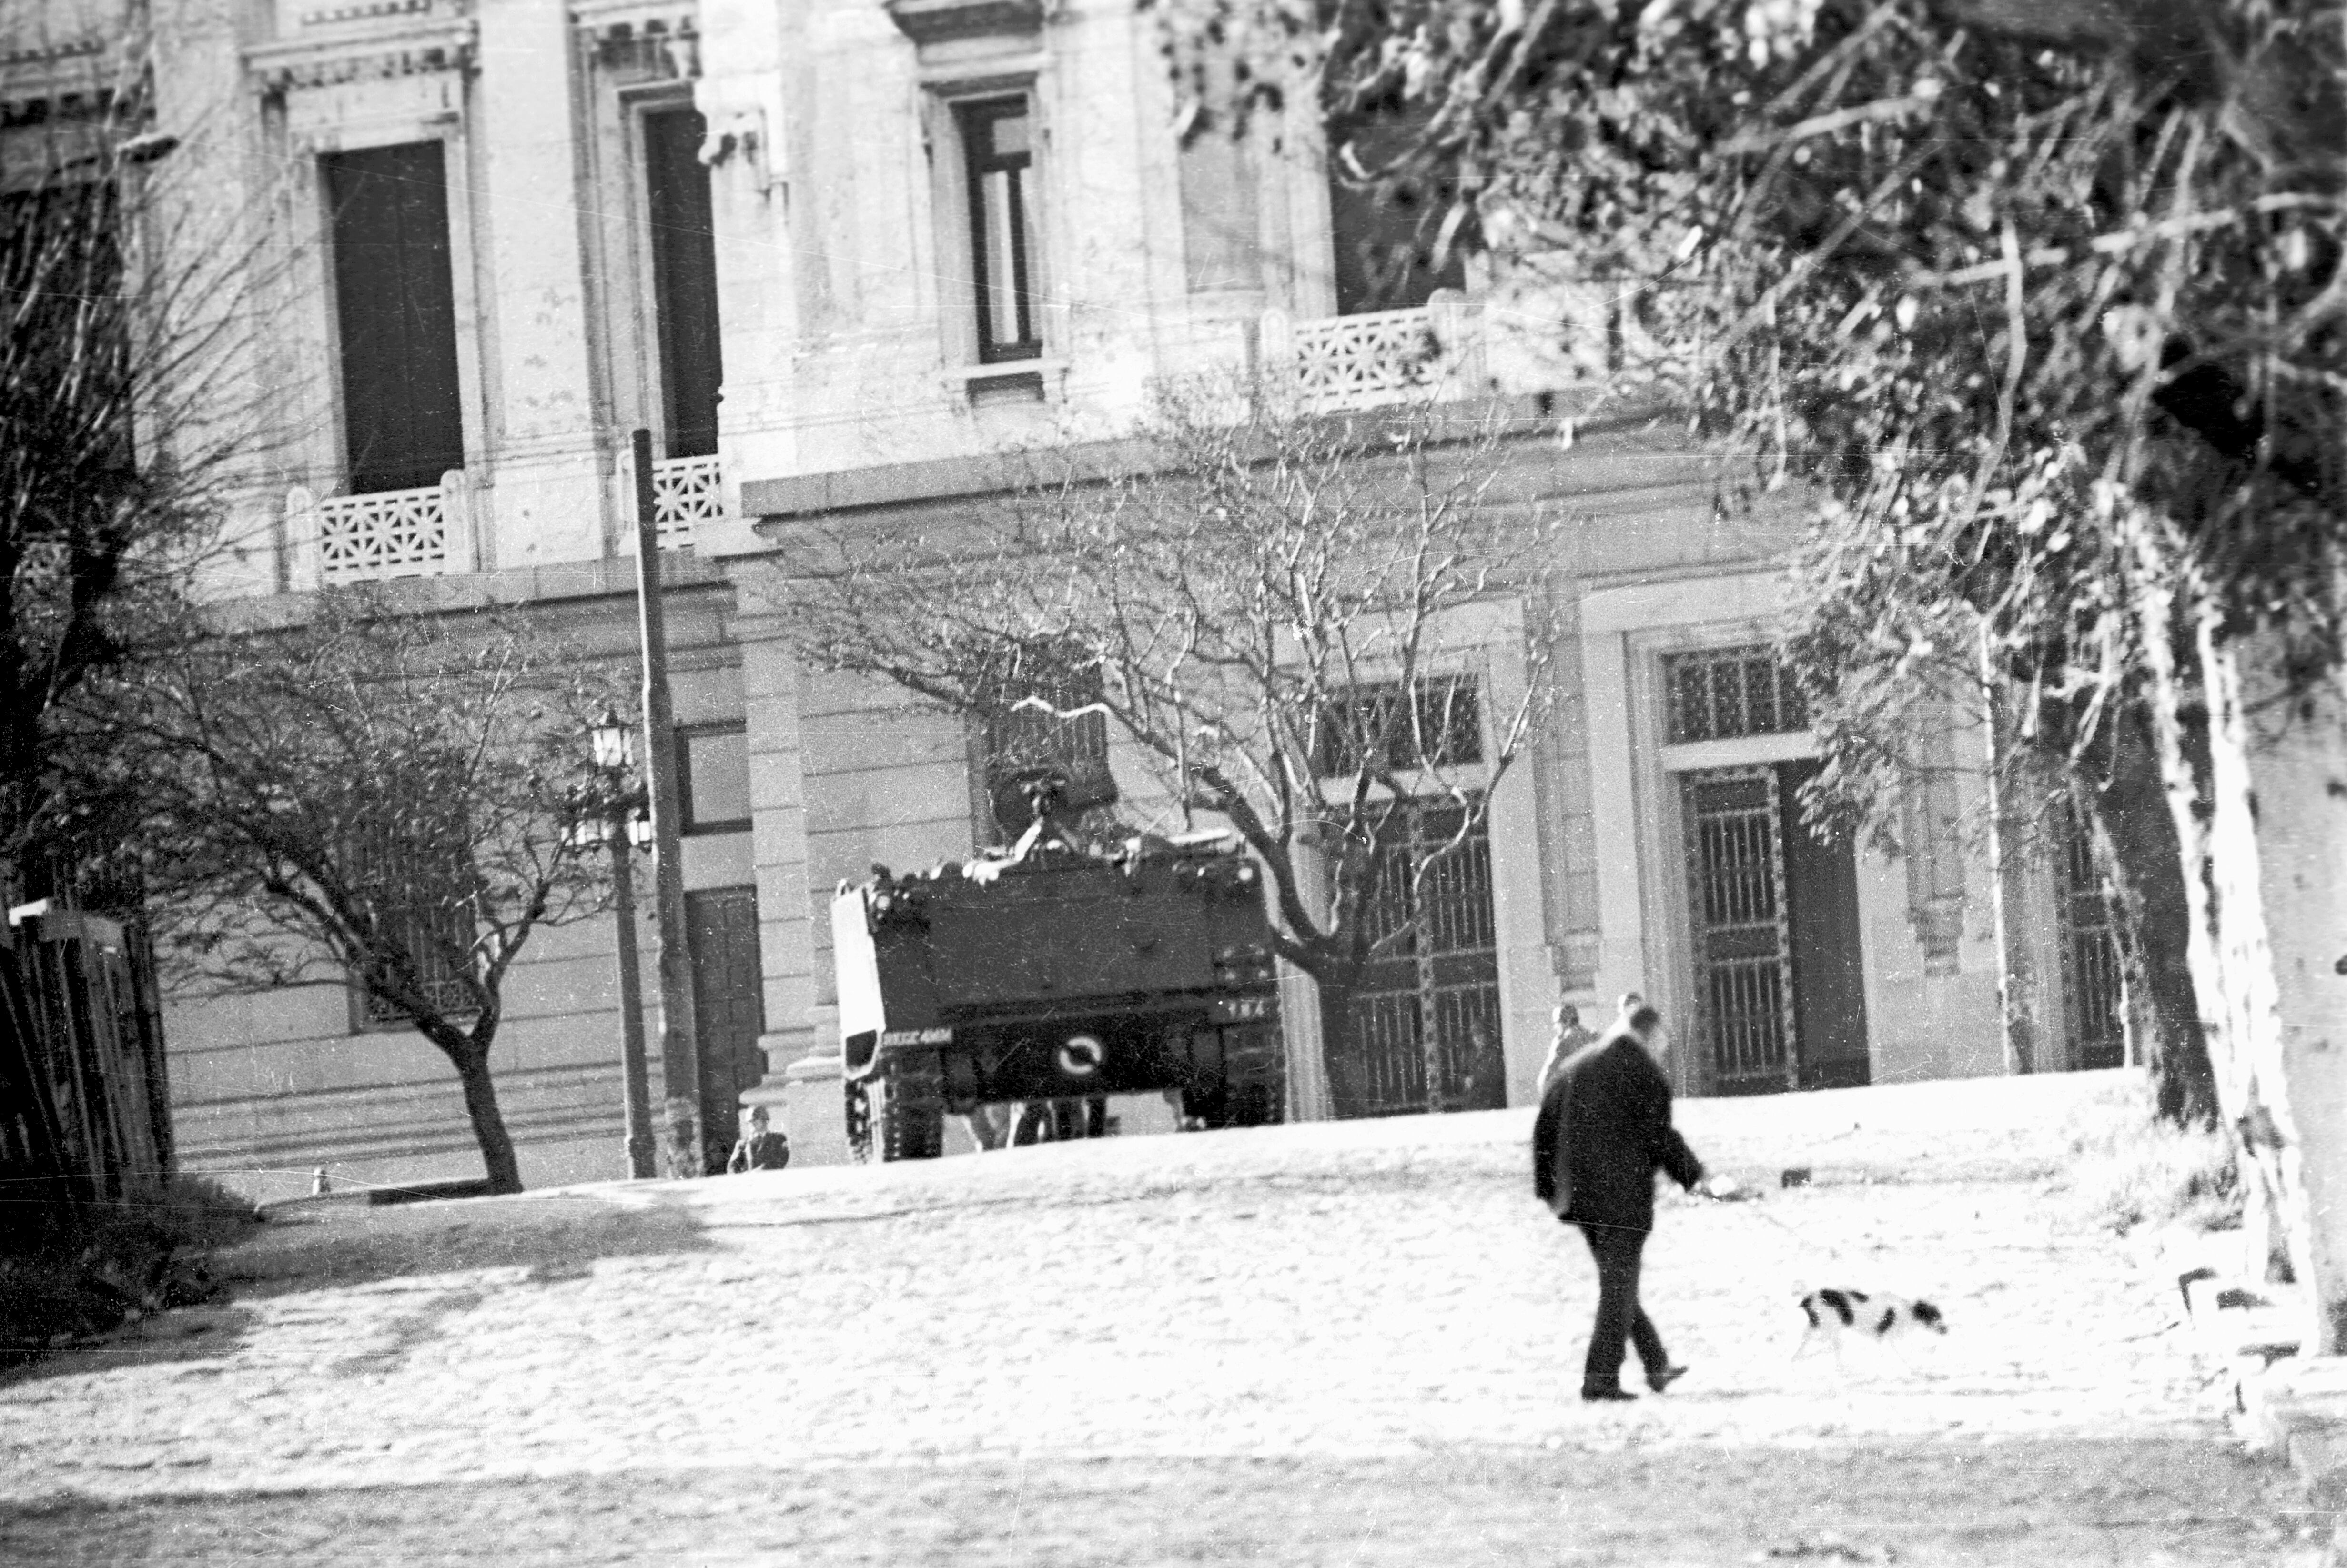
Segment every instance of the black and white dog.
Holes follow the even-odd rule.
[[[1808,1325],[1794,1353],[1797,1358],[1814,1342],[1823,1341],[1831,1345],[1839,1361],[1846,1342],[1856,1341],[1887,1345],[1922,1331],[1944,1335],[1947,1331],[1942,1310],[1930,1301],[1845,1288],[1827,1288],[1808,1291],[1799,1302]]]

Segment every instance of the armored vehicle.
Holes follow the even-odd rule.
[[[1255,1125],[1282,1119],[1283,1079],[1272,948],[1259,869],[1224,834],[1131,839],[1112,854],[1071,847],[1045,811],[1013,851],[902,877],[877,866],[872,881],[840,885],[833,904],[848,1141],[860,1158],[928,1159],[940,1154],[943,1117],[1007,1102],[1063,1102],[1120,1094],[1179,1091],[1186,1116],[1207,1127]]]

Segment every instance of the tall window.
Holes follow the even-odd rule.
[[[1389,104],[1355,112],[1328,127],[1332,157],[1329,183],[1337,312],[1343,315],[1424,306],[1437,289],[1462,290],[1466,281],[1460,245],[1439,246],[1451,193],[1403,179],[1370,184],[1364,178],[1400,153],[1425,127],[1425,121]]]
[[[706,834],[748,830],[752,818],[746,728],[739,724],[686,730],[677,736],[682,830],[688,834]]]
[[[424,996],[452,1017],[470,1014],[475,994],[469,982],[477,931],[471,900],[471,867],[464,852],[429,830],[415,837],[386,831],[376,832],[358,851],[367,873],[360,897],[364,911],[374,923],[381,949],[405,954]],[[360,1023],[367,1028],[398,1028],[411,1023],[406,1013],[362,980],[358,987]]]
[[[56,495],[17,497],[17,515],[69,527],[68,518],[92,515],[107,488],[101,478],[129,467],[132,462],[129,394],[133,366],[119,240],[122,198],[113,182],[57,177],[29,189],[0,193],[0,300],[5,300],[10,330],[0,362],[13,387],[41,388],[44,396],[15,399],[8,409],[8,435],[14,451],[41,454],[36,464],[11,463],[9,485],[56,484]],[[30,532],[46,539],[58,536],[38,526]]]
[[[1097,669],[1072,667],[1051,656],[1049,647],[1026,648],[1001,678],[999,699],[989,702],[983,737],[983,781],[996,826],[1005,837],[1015,837],[1033,819],[1023,784],[1039,770],[1057,771],[1066,780],[1060,809],[1066,814],[1112,802],[1118,798],[1109,766],[1106,717],[1100,711],[1061,717],[1100,701],[1102,688]]]
[[[706,130],[703,116],[689,107],[650,113],[642,120],[651,269],[663,412],[665,456],[675,457],[712,455],[717,449],[719,401],[723,380],[710,181],[698,156]]]
[[[955,112],[964,158],[969,203],[979,360],[989,363],[1037,358],[1041,352],[1034,284],[1035,241],[1032,188],[1032,119],[1028,98],[1023,95],[956,104]]]
[[[445,164],[442,143],[429,140],[328,155],[323,160],[328,199],[343,386],[348,488],[354,493],[419,488],[436,484],[443,473],[465,463]]]
[[[1464,812],[1481,804],[1430,800],[1410,803],[1378,858],[1365,922],[1377,949],[1362,972],[1354,1001],[1358,1072],[1349,1074],[1338,1115],[1378,1115],[1417,1111],[1498,1108],[1507,1104],[1499,1027],[1495,917],[1488,819],[1479,816],[1460,848],[1429,865],[1428,860],[1460,834]]]
[[[2069,1063],[2079,1069],[2122,1066],[2126,1056],[2124,995],[2116,910],[2089,826],[2070,809],[2059,810],[2055,825],[2065,996],[2065,1023]]]

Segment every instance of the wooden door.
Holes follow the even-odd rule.
[[[755,888],[742,887],[688,893],[686,901],[700,1061],[703,1139],[719,1169],[739,1135],[739,1095],[764,1080],[766,1064],[757,1043],[764,1031],[762,968]]]
[[[1855,847],[1847,837],[1821,842],[1801,820],[1799,790],[1820,770],[1818,761],[1779,763],[1775,769],[1780,809],[1799,1088],[1856,1087],[1870,1081]]]

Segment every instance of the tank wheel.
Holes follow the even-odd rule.
[[[873,1156],[870,1104],[863,1081],[846,1080],[844,1084],[844,1108],[846,1140],[853,1158],[858,1163],[868,1163]]]
[[[928,1053],[905,1053],[886,1059],[866,1089],[872,1102],[869,1141],[881,1162],[938,1158],[942,1152],[945,1104],[942,1072],[937,1055]]]

